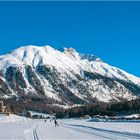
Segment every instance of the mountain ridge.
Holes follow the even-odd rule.
[[[8,54],[0,56],[0,96],[8,98],[14,96],[18,96],[18,97],[31,95],[39,97],[41,96],[46,97],[52,98],[62,103],[67,104],[80,104],[85,102],[89,102],[100,101],[107,102],[127,100],[131,100],[139,98],[140,88],[140,78],[132,75],[118,68],[111,66],[106,63],[100,58],[94,55],[84,54],[79,54],[75,49],[71,48],[65,48],[60,51],[55,49],[50,46],[45,46],[41,47],[30,45],[31,46],[21,47],[13,51]]]

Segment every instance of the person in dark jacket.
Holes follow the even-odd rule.
[[[54,121],[55,127],[58,126],[59,128],[59,126],[56,119]]]

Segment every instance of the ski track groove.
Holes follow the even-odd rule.
[[[98,131],[99,132],[105,132],[105,133],[113,135],[113,134],[116,135],[128,138],[131,137],[133,139],[140,139],[140,134],[127,132],[121,132],[117,131],[109,130],[98,128],[93,127],[89,126],[79,125],[71,124],[61,123],[65,125],[64,127],[70,128],[71,129],[75,129],[76,131],[80,131],[86,133],[98,136],[102,138],[113,139],[111,138],[106,136],[102,136],[95,133],[92,133],[83,131],[73,127],[76,127],[87,128]]]
[[[95,133],[91,132],[87,132],[82,130],[78,130],[78,128],[74,128],[66,126],[64,127],[67,128],[78,131],[84,133],[86,133],[92,135],[97,136],[103,139],[107,139],[114,140],[112,138],[105,136],[99,135]]]
[[[37,132],[38,124],[33,131],[33,134],[34,140],[39,140],[39,138]]]
[[[69,129],[78,131],[84,133],[86,133],[92,135],[97,136],[103,139],[107,139],[110,140],[108,139],[113,140],[112,138],[105,136],[100,134],[100,135],[95,133],[82,130],[77,129],[79,128],[75,128],[68,126],[64,126],[65,128],[69,128]]]

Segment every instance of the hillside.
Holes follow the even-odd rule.
[[[77,52],[72,48],[65,48],[60,51],[53,48],[49,46],[37,47],[39,46],[26,46],[17,49],[7,54],[0,56],[0,97],[5,99],[8,98],[34,98],[46,100],[46,102],[50,104],[54,103],[62,105],[70,105],[87,103],[100,101],[101,102],[114,102],[127,101],[139,98],[140,88],[140,78],[134,76],[120,69],[110,65],[106,63],[100,58],[94,55],[85,54],[81,54]]]

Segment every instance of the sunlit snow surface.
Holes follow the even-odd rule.
[[[0,139],[3,140],[8,140],[6,139],[15,140],[62,140],[66,139],[65,140],[69,139],[76,140],[81,140],[86,139],[84,140],[107,139],[126,139],[131,139],[129,140],[136,139],[140,139],[140,123],[128,122],[120,122],[122,123],[116,122],[90,122],[86,120],[66,119],[58,120],[59,127],[55,127],[53,121],[47,120],[46,122],[43,120],[35,120],[27,119],[23,117],[19,117],[15,115],[13,115],[8,117],[4,116],[0,116]]]

